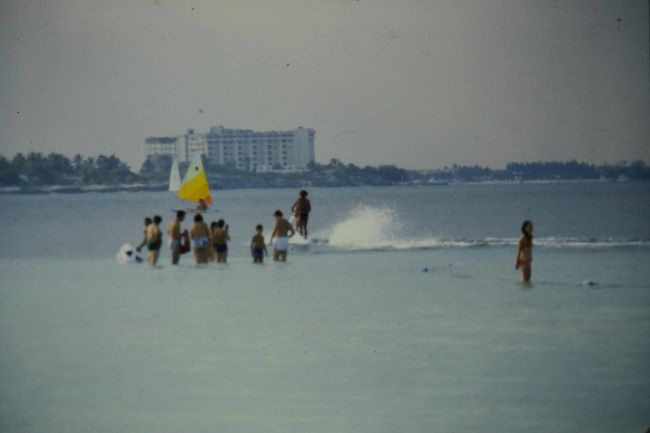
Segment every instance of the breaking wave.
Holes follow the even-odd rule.
[[[400,250],[423,249],[466,248],[495,247],[516,247],[519,237],[504,238],[488,237],[481,239],[475,239],[428,237],[411,237],[402,235],[403,228],[394,211],[388,208],[377,208],[365,206],[359,206],[350,212],[348,216],[326,231],[317,234],[311,240],[312,244],[327,245],[332,248],[348,250]],[[643,248],[650,247],[650,239],[590,238],[562,237],[534,238],[535,246],[545,248],[570,249]]]

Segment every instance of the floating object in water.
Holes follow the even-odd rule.
[[[429,272],[430,269],[428,267],[424,267],[422,270],[422,272]]]
[[[597,285],[597,283],[591,280],[584,280],[583,282],[582,280],[581,286],[586,287],[593,287]]]
[[[121,246],[116,255],[116,259],[117,263],[122,264],[131,264],[144,262],[138,251],[129,243],[126,243]]]

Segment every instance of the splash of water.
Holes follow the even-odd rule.
[[[424,249],[447,248],[498,247],[516,247],[519,241],[517,237],[500,238],[490,237],[482,239],[423,237],[414,238],[402,235],[403,228],[398,215],[391,208],[378,208],[361,205],[352,210],[343,220],[337,223],[329,230],[312,239],[311,243],[318,243],[327,244],[331,247],[343,249],[365,250],[386,249]],[[586,239],[567,237],[546,237],[534,239],[536,247],[567,249],[585,249],[650,247],[650,240],[632,239]]]
[[[346,219],[338,223],[329,231],[328,240],[329,245],[336,247],[346,248],[371,249],[391,247],[395,244],[395,235],[399,229],[400,225],[393,211],[387,208],[374,208],[366,206],[359,206],[352,210]]]

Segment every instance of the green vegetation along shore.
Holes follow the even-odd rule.
[[[594,165],[576,161],[560,162],[511,162],[503,170],[477,166],[454,166],[428,170],[406,170],[393,165],[369,166],[361,167],[332,159],[327,164],[311,163],[305,172],[279,172],[257,173],[237,169],[232,165],[219,166],[205,160],[205,166],[210,184],[215,189],[294,187],[312,186],[316,187],[377,186],[415,184],[435,184],[442,185],[453,182],[527,181],[600,180],[650,180],[650,168],[644,161],[624,162],[613,164]],[[166,190],[172,159],[167,156],[148,158],[137,173],[115,155],[91,157],[75,156],[70,158],[58,153],[43,154],[32,152],[26,155],[19,153],[10,159],[0,155],[0,192],[15,193],[110,191],[124,190],[129,191]],[[186,167],[181,163],[181,173]]]

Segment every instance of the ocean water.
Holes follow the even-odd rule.
[[[263,223],[268,238],[275,208],[288,212],[297,190],[240,190],[215,192],[217,213],[206,214],[208,221],[222,217],[231,225],[230,264],[196,267],[192,257],[183,256],[179,267],[171,267],[168,249],[162,250],[159,267],[116,264],[115,253],[124,242],[140,242],[143,216],[161,214],[165,227],[180,202],[166,193],[0,195],[0,432],[260,432],[641,432],[650,424],[650,183],[625,183],[489,184],[418,187],[311,189],[310,242],[294,242],[287,263],[251,264],[247,246],[257,223]],[[536,223],[532,287],[522,286],[514,266],[520,224],[528,217]]]

